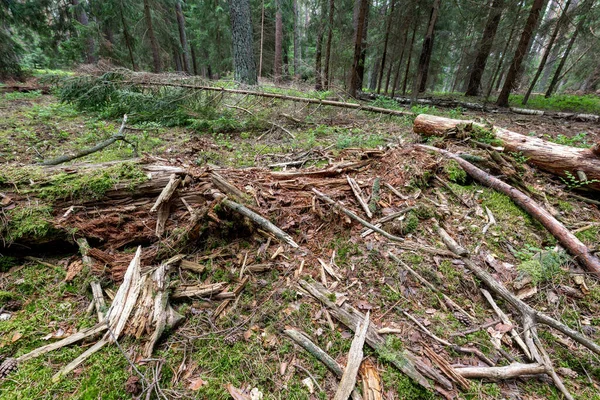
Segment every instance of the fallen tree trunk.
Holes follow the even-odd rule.
[[[595,150],[597,146],[590,149],[578,148],[556,144],[539,138],[522,135],[500,127],[493,127],[492,132],[503,144],[505,152],[521,153],[527,160],[527,162],[541,169],[569,180],[574,177],[578,177],[578,171],[583,173],[587,180],[579,180],[579,184],[589,189],[600,191],[600,158]],[[482,124],[467,120],[459,120],[422,114],[415,119],[413,128],[414,132],[426,136],[452,137],[469,135],[475,136],[478,130],[490,128]]]
[[[518,190],[497,178],[488,174],[467,161],[452,153],[438,148],[422,145],[417,147],[427,150],[435,151],[455,161],[472,177],[480,183],[499,191],[508,196],[517,204],[543,225],[567,250],[572,255],[591,273],[600,279],[600,259],[595,255],[573,234],[561,223],[557,220],[547,211],[526,195]]]

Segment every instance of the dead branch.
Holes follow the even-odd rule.
[[[365,212],[368,218],[372,219],[373,215],[369,208],[368,204],[365,201],[362,196],[362,192],[358,184],[354,179],[347,176],[347,180],[350,187],[358,202]]]
[[[358,372],[363,356],[363,348],[365,341],[370,320],[369,321],[370,314],[368,310],[367,313],[361,324],[356,327],[355,336],[353,340],[349,351],[347,364],[334,397],[333,400],[347,400],[351,393],[354,389]]]
[[[134,146],[134,154],[136,154],[137,150],[134,144],[126,139],[123,133],[127,119],[127,115],[124,115],[122,123],[118,133],[114,135],[110,138],[90,148],[82,150],[72,155],[64,155],[45,161],[41,162],[40,165],[47,166],[52,166],[60,164],[79,158],[84,157],[88,155],[102,150],[115,142],[120,140],[128,143]]]
[[[546,210],[525,194],[497,178],[488,174],[462,158],[453,153],[444,150],[429,146],[421,145],[416,145],[420,148],[437,152],[455,161],[471,176],[477,181],[498,191],[508,196],[517,204],[537,220],[581,263],[586,269],[600,279],[600,259],[589,251],[587,247],[561,223],[557,220]]]
[[[531,375],[546,374],[546,367],[541,364],[522,364],[516,363],[508,366],[500,367],[474,367],[456,368],[457,373],[466,378],[483,378],[495,380],[502,380]]]

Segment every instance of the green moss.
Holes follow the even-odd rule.
[[[48,206],[38,204],[26,207],[17,207],[6,212],[8,222],[0,231],[0,235],[6,242],[11,243],[24,238],[32,239],[44,237],[49,233],[52,228],[51,222],[52,216],[52,208]]]
[[[589,228],[581,231],[580,231],[575,234],[584,244],[589,245],[597,245],[600,240],[600,226],[593,226]]]
[[[448,177],[449,180],[458,184],[463,185],[467,183],[468,174],[464,170],[456,161],[452,160],[448,160],[448,161],[444,163],[444,168],[443,166],[444,171]]]
[[[534,285],[545,282],[557,280],[560,276],[565,275],[565,271],[561,267],[569,261],[569,257],[565,253],[555,251],[551,249],[544,250],[533,247],[526,247],[517,254],[522,261],[517,267],[518,271],[531,277]]]

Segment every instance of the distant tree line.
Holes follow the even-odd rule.
[[[101,59],[135,70],[176,71],[213,79],[231,77],[242,83],[256,84],[261,77],[270,78],[276,83],[292,80],[312,82],[317,90],[343,90],[353,97],[362,89],[392,96],[401,95],[415,97],[424,92],[460,92],[473,96],[496,97],[499,105],[507,105],[509,94],[517,90],[525,94],[523,103],[527,102],[532,93],[543,93],[548,97],[558,91],[596,92],[600,87],[600,2],[595,0],[229,0],[0,0],[0,79],[20,78],[24,68],[68,68],[81,63],[94,63]]]

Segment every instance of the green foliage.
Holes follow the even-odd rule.
[[[491,126],[483,127],[476,125],[469,125],[470,132],[470,136],[474,139],[483,143],[494,145],[502,145],[502,142],[498,139],[496,137]]]
[[[522,152],[510,152],[509,154],[517,164],[525,164],[528,160],[529,158],[525,156],[524,156]]]
[[[41,95],[41,91],[37,90],[33,90],[35,91],[25,92],[20,92],[16,91],[11,93],[8,93],[4,94],[4,99],[7,100],[11,101],[16,100],[20,100],[35,99],[40,97]]]
[[[371,104],[372,106],[377,107],[388,109],[397,110],[403,109],[397,101],[388,97],[384,96],[380,96],[375,99]]]
[[[455,160],[449,160],[445,162],[443,167],[444,171],[447,175],[449,180],[458,184],[463,185],[467,183],[468,177],[467,173],[464,170]]]
[[[354,133],[356,132],[352,132],[344,131],[338,135],[336,139],[336,143],[335,147],[340,150],[343,149],[356,147],[363,148],[376,148],[381,145],[385,144],[385,140],[381,135]]]
[[[563,252],[556,251],[551,248],[541,249],[531,246],[526,246],[516,253],[521,262],[516,268],[521,272],[531,277],[533,284],[548,282],[565,274],[562,267],[570,261],[570,258]]]
[[[527,107],[534,109],[551,110],[565,112],[582,112],[596,114],[600,114],[600,97],[593,95],[583,95],[561,94],[546,98],[542,95],[533,95],[528,99]],[[520,94],[512,94],[509,99],[510,106],[522,107],[522,101],[524,96]]]
[[[560,177],[561,181],[567,186],[567,190],[572,190],[587,186],[587,185],[600,182],[600,180],[596,179],[588,180],[579,180],[579,178],[574,175],[569,171],[564,171],[566,177]]]
[[[546,139],[555,143],[564,145],[568,146],[586,148],[590,147],[590,145],[587,141],[587,132],[581,132],[571,137],[568,137],[564,135],[560,134],[554,138],[549,135],[545,135]]]

